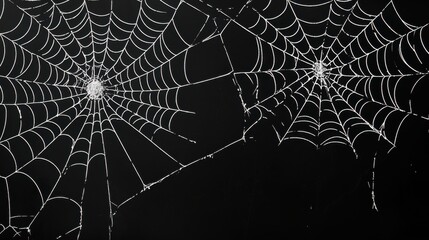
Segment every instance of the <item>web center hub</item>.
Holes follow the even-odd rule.
[[[87,95],[89,99],[93,100],[97,100],[101,99],[104,95],[105,89],[102,82],[98,79],[93,79],[87,84],[86,89]]]

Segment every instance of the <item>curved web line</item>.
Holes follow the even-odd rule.
[[[70,136],[73,142],[72,143],[71,150],[69,154],[63,169],[62,169],[60,177],[57,180],[52,190],[49,195],[49,199],[54,199],[58,196],[51,198],[52,194],[53,194],[62,178],[70,167],[73,167],[73,165],[69,165],[69,163],[73,155],[79,151],[75,151],[74,147],[77,142],[82,139],[86,139],[81,137],[84,129],[84,127],[89,121],[90,114],[87,114],[81,128],[80,129],[75,139]],[[65,198],[68,200],[73,201],[78,207],[79,205],[80,213],[81,218],[82,216],[82,205],[81,201],[79,204],[78,199]],[[73,228],[64,234],[63,236],[67,235],[74,231],[79,230],[80,232],[81,226],[81,222],[79,222],[78,226]],[[85,107],[83,110],[91,111],[91,107],[88,107],[88,104],[92,106],[92,101],[88,101]]]
[[[83,116],[83,112],[88,109],[89,101],[87,101],[86,105],[83,107],[79,114],[76,115],[74,119],[70,121],[66,127],[54,138],[53,138],[49,144],[45,146],[45,148],[41,150],[36,157],[28,162],[17,170],[18,171],[23,168],[27,165],[36,160],[36,158],[42,154],[46,149],[48,149],[51,144],[57,140],[60,136],[64,136],[64,132],[71,126],[73,125],[76,120]],[[65,164],[56,182],[52,188],[46,199],[43,203],[39,210],[35,215],[29,225],[28,228],[32,227],[31,226],[37,218],[44,208],[47,203],[49,202],[54,191],[55,191],[58,184],[64,175],[65,172],[68,167],[68,163],[73,152],[73,147],[72,149],[68,158],[68,159]],[[78,134],[78,139],[83,129],[83,127],[82,127]],[[89,114],[84,122],[84,125],[88,120]],[[67,135],[65,136],[67,136],[71,138],[71,136]]]
[[[308,33],[305,32],[302,26],[302,19],[298,18],[298,17],[295,12],[294,8],[291,3],[297,4],[296,3],[290,0],[287,0],[287,1],[291,8],[292,12],[294,16],[297,21],[299,27],[304,34],[304,38],[306,42],[310,48],[310,52],[311,51],[314,58],[317,59],[317,57],[314,51],[313,52],[313,47],[310,43],[307,36],[308,36]]]
[[[112,79],[116,78],[120,82],[114,86],[116,87],[124,84],[124,83],[132,81],[148,75],[161,67],[183,53],[187,53],[187,49],[188,50],[196,45],[195,41],[200,35],[204,28],[208,22],[209,16],[203,12],[191,5],[186,3],[187,5],[205,16],[205,21],[200,28],[199,31],[191,42],[187,42],[181,35],[174,21],[176,14],[179,9],[184,2],[180,2],[170,20],[164,24],[165,27],[145,50],[129,64],[124,67],[125,68],[116,73],[111,77],[103,81],[107,82],[111,82]],[[123,81],[121,75],[135,65],[144,58],[149,50],[155,49],[157,43],[160,43],[160,49],[162,57],[160,59],[155,51],[155,57],[160,64],[161,65],[156,66],[152,65],[152,63],[148,61],[145,63],[149,66],[150,70],[146,70],[139,62],[139,69],[144,72],[140,75],[136,74],[137,76],[133,78],[128,77],[126,81]],[[165,32],[169,26],[173,27],[177,36],[181,39],[182,43],[186,45],[185,49],[181,50],[177,53],[173,52],[165,41]],[[185,77],[189,84],[189,82],[185,72]],[[209,81],[207,80],[200,80],[200,82]],[[214,38],[216,36],[212,36],[208,39]],[[168,54],[164,52],[164,48],[168,53]],[[158,85],[157,81],[154,83]]]
[[[333,102],[334,102],[331,95],[329,94],[327,94],[329,99],[329,102],[333,109],[335,113],[334,113],[337,120],[337,121],[341,127],[342,134],[343,134],[347,141],[348,145],[352,148],[354,153],[355,153],[357,159],[357,153],[355,149],[352,145],[352,142],[344,126],[345,126],[345,123],[342,121],[341,120],[339,116],[340,116],[340,113],[337,108]]]
[[[110,0],[110,5],[109,20],[107,26],[107,32],[106,37],[105,44],[103,52],[102,62],[100,63],[99,70],[96,76],[98,77],[96,78],[100,78],[100,76],[102,69],[104,66],[106,58],[107,50],[110,39],[109,37],[111,33],[111,29],[110,27],[112,22],[113,6],[113,0]]]
[[[157,148],[166,156],[173,161],[181,166],[183,166],[183,164],[182,164],[164,150],[151,139],[145,135],[131,123],[125,119],[119,114],[115,108],[111,106],[109,102],[107,102],[108,105],[112,110],[115,114],[117,116],[124,122],[132,128],[147,140],[153,145]],[[111,97],[108,97],[109,100],[115,102]],[[138,114],[132,113],[134,116],[141,117],[137,115]],[[125,109],[126,111],[130,111],[129,110],[121,106],[121,108]]]
[[[351,41],[337,54],[336,54],[335,58],[332,59],[326,64],[329,65],[335,61],[337,59],[338,59],[341,54],[342,53],[346,51],[351,45],[357,41],[358,41],[360,35],[361,36],[369,27],[373,26],[375,20],[376,20],[381,17],[382,19],[382,15],[385,10],[389,7],[392,6],[394,7],[394,5],[392,1],[391,1],[376,15],[370,15],[366,13],[368,16],[372,18],[372,20],[355,36],[352,41]],[[404,22],[403,23],[411,30],[413,30],[414,26],[412,26]],[[399,15],[396,11],[397,16],[401,17]],[[359,9],[363,12],[364,12],[361,8]],[[393,29],[390,30],[394,31]]]
[[[83,202],[85,197],[87,181],[88,179],[88,171],[91,157],[91,153],[93,141],[95,121],[94,122],[95,118],[96,110],[95,106],[91,106],[91,109],[92,113],[91,113],[87,116],[92,118],[91,123],[91,127],[89,143],[87,155],[86,164],[84,164],[85,168],[84,188],[83,186],[82,191],[80,202],[80,206],[83,206]],[[83,225],[82,226],[83,218],[83,211],[81,211],[80,214],[80,220],[77,238],[79,240],[82,229]],[[95,101],[91,101],[91,105],[95,105]]]
[[[108,121],[110,126],[111,126],[111,130],[114,134],[120,145],[127,157],[127,159],[133,168],[134,172],[137,176],[139,179],[144,191],[148,186],[143,180],[141,176],[133,162],[120,137],[112,122],[116,118],[112,118],[112,116],[107,113],[106,109],[106,105],[108,106],[107,100],[103,99],[102,103],[103,107],[104,108],[102,108],[107,117],[108,118],[102,121]],[[137,195],[133,195],[133,196],[126,200],[122,203],[118,204],[111,202],[110,207],[113,203],[119,210],[119,207],[123,204],[136,196]],[[118,118],[115,120],[120,120],[117,114]],[[103,132],[108,130],[102,130]],[[112,216],[115,214],[114,212]],[[109,107],[112,109],[110,106]]]
[[[112,71],[117,64],[120,60],[127,47],[129,42],[130,42],[131,37],[134,33],[135,29],[137,28],[137,24],[140,18],[142,10],[142,4],[146,1],[141,0],[140,3],[140,5],[137,17],[136,16],[136,21],[133,25],[133,27],[130,33],[129,32],[129,37],[127,38],[126,43],[124,49],[117,58],[116,60],[110,69],[109,69],[104,73],[102,78],[104,78],[108,75],[110,71]],[[110,20],[113,13],[114,16],[115,15],[112,9],[111,11]],[[125,30],[118,27],[119,28],[123,31],[126,32]],[[117,16],[116,18],[120,20],[119,16],[118,18]],[[109,22],[109,27],[110,25],[111,19]],[[129,23],[124,22],[124,23],[129,24]],[[112,5],[113,7],[113,3],[112,1]],[[107,51],[106,49],[105,53]],[[107,79],[106,81],[108,81]],[[110,31],[110,28],[109,29]],[[107,49],[107,46],[106,47]]]
[[[356,0],[355,4],[349,9],[346,9],[347,13],[347,17],[342,24],[341,27],[336,36],[333,37],[334,39],[331,44],[327,47],[323,47],[326,48],[328,50],[326,54],[321,59],[322,62],[325,62],[328,56],[329,50],[330,52],[335,43],[339,41],[340,40],[338,40],[341,33],[345,31],[344,28],[347,23],[350,22],[350,18],[353,14],[354,11],[356,7],[359,8],[359,1]],[[324,41],[323,46],[325,46],[325,42]],[[334,1],[335,4],[338,1]],[[333,22],[330,23],[334,24]],[[327,65],[329,65],[328,63]],[[322,52],[323,54],[323,51]]]
[[[362,56],[355,58],[349,62],[333,67],[328,70],[332,71],[330,70],[340,69],[344,67],[352,64],[355,62],[357,62],[362,59],[368,58],[368,56],[372,54],[377,53],[380,51],[386,51],[390,46],[393,43],[400,41],[400,44],[402,44],[403,39],[406,38],[411,35],[415,34],[415,32],[420,31],[424,28],[428,26],[429,26],[429,24],[426,24],[413,30],[405,34],[399,35],[396,39],[389,41],[386,45],[382,45],[382,46],[371,51]],[[415,71],[415,73],[409,74],[390,74],[384,75],[386,74],[378,75],[375,74],[365,75],[354,74],[350,76],[375,77],[396,77],[407,76],[424,75],[429,73],[427,72],[421,72],[415,69],[414,69],[404,61],[407,65],[410,68]],[[386,55],[384,53],[384,61],[382,62],[386,62]],[[341,74],[343,76],[349,76],[351,75]],[[407,42],[410,47],[413,47],[408,43],[410,42]],[[418,57],[417,53],[416,52],[416,57]],[[378,61],[378,56],[377,58],[377,63]],[[335,60],[335,59],[331,61],[331,62]]]
[[[343,30],[345,25],[349,20],[352,13],[355,7],[359,5],[357,0],[349,9],[348,7],[339,5],[342,3],[344,4],[355,1],[356,0],[343,1],[333,0],[332,2],[331,0],[329,7],[329,12],[326,21],[325,31],[323,35],[323,42],[321,46],[320,56],[319,60],[324,63],[326,55],[325,57],[324,51],[329,51],[332,47],[337,39],[338,39],[339,35]],[[346,15],[347,13],[347,18],[340,23],[336,23],[332,18],[332,16],[341,16],[341,13],[339,13],[334,10],[334,6],[336,7],[338,11],[343,11]],[[328,28],[331,27],[338,27],[341,26],[339,30],[338,31],[337,35],[329,35],[328,32]],[[332,40],[331,44],[328,46],[326,46],[326,42],[328,39]]]
[[[13,40],[9,38],[2,33],[0,33],[0,37],[3,42],[3,39],[6,39],[12,43],[13,43],[15,53],[18,52],[17,49],[18,48],[20,49],[23,56],[26,56],[22,53],[24,52],[30,55],[31,59],[36,58],[39,62],[39,66],[40,64],[40,60],[48,64],[51,69],[55,69],[56,74],[59,71],[56,69],[59,69],[70,77],[73,76],[77,79],[75,80],[81,81],[85,81],[67,70],[60,68],[59,64],[54,64],[48,61],[42,57],[31,52],[17,43]],[[14,69],[15,68],[11,68],[8,74],[4,75],[6,77],[10,77],[9,74],[11,74]],[[17,58],[15,54],[14,64],[15,66]],[[19,77],[26,72],[22,72],[16,77]],[[25,57],[22,61],[22,63],[25,63]],[[37,73],[40,73],[40,69],[39,72]],[[24,67],[23,65],[22,68]]]
[[[415,116],[415,113],[399,107],[398,104],[394,105],[389,104],[389,102],[385,100],[382,102],[379,101],[366,94],[361,94],[363,93],[358,92],[354,89],[352,89],[348,86],[346,85],[342,85],[337,82],[334,82],[337,84],[333,84],[334,86],[337,85],[340,90],[341,88],[346,89],[351,92],[355,94],[368,101],[379,104],[380,106],[387,107],[395,111],[406,113],[406,114]],[[393,97],[389,95],[390,99],[391,98]],[[371,78],[367,80],[370,81]],[[385,97],[382,98],[385,99]]]
[[[327,30],[330,22],[332,25],[333,23],[330,19],[332,13],[332,9],[333,5],[335,2],[336,1],[332,0],[329,5],[329,10],[327,18],[323,21],[326,21],[325,28],[325,30],[323,34],[323,42],[320,47],[321,49],[319,58],[318,58],[319,60],[322,59],[324,47],[327,36]]]
[[[275,92],[271,95],[259,101],[253,105],[249,106],[251,107],[246,107],[245,110],[247,112],[251,111],[253,108],[257,108],[263,105],[265,102],[274,97],[278,94],[281,93],[283,93],[285,90],[290,89],[291,86],[297,82],[299,82],[306,78],[307,78],[307,81],[303,83],[303,85],[311,79],[312,78],[308,78],[310,73],[308,71],[306,74],[300,77],[289,84],[285,86],[281,89]],[[299,90],[298,88],[296,91]]]
[[[295,117],[289,125],[288,129],[286,131],[283,135],[284,136],[280,136],[279,141],[279,145],[285,140],[287,135],[289,134],[292,127],[297,121],[299,117],[300,116],[302,111],[305,107],[309,100],[312,95],[311,94],[314,90],[315,84],[316,86],[316,81],[313,81],[312,88],[309,92],[307,97]],[[313,76],[309,78],[308,81],[310,81],[315,77]],[[300,88],[304,86],[303,84]]]
[[[63,2],[57,3],[54,1],[52,1],[53,6],[58,10],[61,16],[64,20],[67,26],[70,30],[70,32],[72,36],[79,44],[79,45],[83,51],[83,47],[88,47],[83,45],[81,39],[77,38],[75,34],[76,34],[75,30],[78,26],[82,24],[82,27],[79,27],[78,31],[82,30],[86,24],[86,20],[82,18],[82,21],[78,23],[76,27],[72,27],[69,22],[69,19],[74,19],[78,16],[79,16],[82,10],[78,10],[81,6],[85,6],[86,8],[86,4],[85,0],[83,0],[81,5],[76,9],[74,9],[68,12],[65,12],[60,9],[59,5],[66,3],[69,0],[64,0]],[[74,12],[77,12],[77,14],[68,19],[65,16],[65,14],[74,14]],[[91,26],[91,31],[92,45],[93,49],[92,52],[94,52],[94,42],[92,32],[92,28]],[[88,63],[92,61],[87,59],[87,55],[83,52],[86,60],[85,66],[86,64],[88,67]],[[88,15],[88,19],[90,22],[90,27],[91,25],[91,20],[89,14]]]
[[[106,180],[106,186],[108,193],[109,213],[110,223],[108,227],[109,229],[109,239],[111,239],[111,236],[113,224],[113,219],[112,202],[110,189],[109,176],[109,170],[106,152],[105,146],[105,142],[103,132],[104,134],[102,123],[101,110],[101,106],[100,101],[97,101],[99,111],[97,112],[98,114],[99,122],[99,126],[101,133],[100,132],[101,137],[101,141],[103,148],[103,156],[105,168]]]
[[[94,24],[91,18],[90,12],[88,8],[88,6],[85,0],[83,2],[83,3],[87,12],[87,14],[89,21],[90,31],[92,42],[91,40],[92,48],[92,62],[93,62],[92,66],[91,77],[94,78],[95,74],[95,66],[96,62],[95,53],[95,41],[93,28],[93,24]]]
[[[295,59],[303,62],[307,64],[312,65],[312,60],[308,59],[300,49],[296,47],[296,43],[293,42],[283,34],[281,33],[281,29],[277,28],[272,24],[270,20],[277,18],[275,17],[271,18],[267,18],[262,15],[258,10],[252,7],[251,10],[258,14],[258,19],[256,23],[248,28],[242,24],[236,19],[230,17],[226,14],[219,10],[223,15],[225,17],[239,26],[256,37],[260,40],[281,51],[287,54]],[[286,51],[289,49],[282,49],[274,44],[275,40],[271,42],[267,41],[261,36],[265,31],[265,29],[261,35],[255,33],[252,30],[259,22],[262,18],[266,25],[271,27],[276,30],[276,40],[278,36],[282,36],[286,42],[293,46],[293,52],[297,52],[299,56],[296,56]],[[242,13],[252,1],[249,1],[240,11],[238,15]],[[285,9],[290,5],[288,0],[286,0],[287,2]],[[269,4],[265,7],[268,8]],[[311,46],[309,43],[310,48],[311,50]]]
[[[165,26],[163,30],[159,32],[158,30],[154,30],[147,26],[150,30],[157,32],[158,36],[152,41],[151,45],[146,48],[140,55],[140,57],[138,57],[129,64],[122,70],[118,72],[115,71],[115,68],[120,61],[124,53],[126,53],[128,45],[132,42],[131,38],[135,33],[139,27],[138,25],[139,21],[142,17],[142,14],[146,15],[143,9],[143,4],[145,4],[148,8],[152,9],[147,3],[146,1],[140,1],[140,6],[137,18],[130,33],[130,37],[126,41],[124,49],[120,54],[110,69],[106,71],[106,73],[102,77],[107,79],[103,81],[107,82],[118,76],[129,68],[145,54],[147,50],[151,49],[154,45],[162,36],[165,30],[173,20],[175,16],[177,11],[182,3],[182,0],[176,8],[175,8],[162,1],[161,2],[167,6],[175,10],[174,14],[171,16],[169,21],[165,23],[159,23],[152,19],[148,17],[149,20],[158,24],[161,24]],[[106,78],[112,70],[116,73],[112,77]],[[143,20],[141,21],[145,24]],[[153,10],[156,11],[158,10]]]
[[[30,17],[33,21],[35,21],[40,24],[38,25],[47,31],[49,35],[53,38],[56,43],[60,45],[61,48],[69,59],[80,69],[85,76],[89,77],[86,72],[81,66],[81,64],[80,64],[75,61],[73,56],[72,56],[65,50],[64,45],[59,42],[57,37],[52,33],[50,29],[46,27],[39,21],[33,16],[27,12],[27,10],[14,3],[12,0],[7,0],[10,2],[18,8],[25,14]],[[74,39],[77,41],[79,40],[73,34]],[[80,47],[82,46],[80,45],[79,45]]]
[[[395,142],[393,142],[386,137],[383,133],[381,129],[377,129],[374,125],[367,121],[351,104],[340,94],[336,88],[333,88],[336,93],[336,96],[340,97],[343,101],[345,103],[348,105],[349,109],[353,111],[367,126],[371,128],[371,130],[377,134],[377,135],[382,136],[385,141],[389,143],[392,147],[393,149],[395,146]],[[355,140],[357,138],[356,136]]]
[[[180,135],[175,133],[171,130],[162,126],[159,124],[149,119],[145,116],[141,116],[140,114],[136,113],[132,113],[134,117],[135,116],[138,117],[138,120],[143,120],[150,123],[155,126],[156,126],[158,130],[160,129],[173,135],[181,138],[190,142],[194,142],[195,143],[196,142],[192,140]],[[158,108],[158,111],[166,110],[170,110],[174,111],[174,114],[169,118],[173,118],[175,113],[181,112],[185,112],[179,110],[162,107],[154,105],[150,105],[150,107],[154,107]],[[126,111],[133,112],[127,108],[123,104],[116,101],[111,98],[110,99],[110,100],[118,105],[118,108],[122,108]],[[142,105],[148,105],[146,104],[141,104],[140,102],[121,96],[117,95],[115,96],[125,100],[129,100],[133,102],[138,103]],[[156,131],[152,134],[155,135]],[[155,116],[158,114],[157,112]]]
[[[20,79],[15,78],[7,77],[0,75],[0,77],[3,77],[8,80],[14,89],[15,102],[4,102],[4,91],[0,87],[0,93],[2,93],[2,99],[0,99],[0,104],[7,106],[15,106],[24,105],[41,104],[53,102],[60,100],[72,98],[82,95],[75,93],[70,89],[79,89],[83,90],[83,88],[78,86],[68,85],[56,85],[45,83],[41,83]],[[40,86],[48,86],[60,91],[59,89],[67,89],[71,95],[67,97],[63,97],[62,91],[60,96],[56,98],[52,96],[45,96],[45,93],[42,91]],[[18,84],[25,93],[26,101],[20,100],[18,103],[17,95],[17,91],[15,83]],[[41,93],[43,100],[36,101],[38,100],[29,101],[30,98],[35,99],[35,92],[32,86],[38,86],[38,90],[37,93]],[[31,95],[27,91],[24,85],[31,90]]]
[[[16,173],[20,173],[22,169],[28,165],[29,164],[36,160],[39,160],[39,156],[47,149],[48,149],[50,145],[58,139],[58,137],[63,136],[63,134],[73,123],[73,122],[81,116],[87,105],[83,108],[79,114],[76,114],[75,118],[56,136],[36,155],[29,161],[22,166],[18,168],[12,173],[8,176],[6,176],[6,179],[12,175]],[[33,223],[39,215],[43,209],[46,204],[52,199],[51,196],[55,189],[63,174],[62,174],[60,174],[53,188],[52,188],[45,201],[44,202],[42,197],[42,204],[38,211],[34,216],[29,224],[25,229],[28,231]],[[54,166],[58,169],[54,163],[46,159],[45,160]],[[40,191],[41,193],[39,186],[33,181],[34,183],[40,194]],[[63,173],[64,173],[66,166],[67,168],[67,163],[62,172]],[[10,205],[9,208],[9,215],[11,218],[10,211]],[[27,175],[31,180],[32,178],[33,177]],[[8,191],[8,197],[10,196]],[[10,221],[9,224],[10,226]]]
[[[24,131],[23,131],[16,135],[5,139],[0,140],[0,144],[4,142],[8,141],[16,137],[21,137],[21,135],[28,132],[33,130],[33,129],[37,128],[46,123],[49,122],[55,118],[62,115],[66,112],[72,109],[72,108],[76,108],[77,105],[80,105],[83,100],[83,98],[82,98],[71,106],[62,111],[55,115],[32,127]]]

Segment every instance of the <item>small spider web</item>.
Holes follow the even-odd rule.
[[[429,62],[428,47],[426,41],[429,25],[417,26],[407,23],[399,14],[392,0],[379,12],[373,15],[358,1],[335,1],[329,0],[312,3],[301,1],[248,1],[238,14],[231,16],[231,21],[221,35],[227,49],[233,70],[236,86],[239,93],[244,111],[245,123],[244,132],[247,138],[256,138],[253,130],[260,125],[272,128],[279,145],[297,141],[307,143],[318,149],[330,146],[343,145],[350,147],[356,157],[372,155],[381,157],[381,152],[390,153],[398,146],[400,137],[410,131],[417,133],[427,131],[429,111],[421,102],[428,99],[420,89],[427,89],[427,79]],[[372,192],[373,208],[377,209],[375,198],[375,170],[377,157],[373,157],[371,179],[369,183]],[[373,145],[368,147],[369,141]]]

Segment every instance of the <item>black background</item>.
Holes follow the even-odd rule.
[[[113,219],[112,239],[325,239],[419,239],[428,238],[429,216],[428,198],[426,195],[428,179],[428,132],[402,132],[400,146],[388,155],[382,155],[378,160],[376,170],[376,199],[378,211],[372,209],[371,191],[370,187],[373,146],[363,146],[371,150],[356,159],[352,151],[346,146],[327,147],[319,150],[300,142],[278,145],[273,131],[263,122],[252,130],[253,138],[236,144],[208,158],[182,170],[123,205]],[[407,22],[421,26],[429,21],[429,17],[422,1],[410,1],[396,0],[395,3],[400,14]],[[247,1],[206,0],[204,1],[229,13],[237,11]],[[369,11],[376,13],[388,2],[362,0],[362,5],[367,6]],[[206,126],[200,126],[201,129],[208,128],[219,119],[207,119]],[[43,239],[43,231],[50,231],[49,227],[45,227],[40,235],[33,235],[31,239]],[[231,129],[222,129],[226,132]]]

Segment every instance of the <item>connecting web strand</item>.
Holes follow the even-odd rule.
[[[120,207],[151,187],[183,169],[251,136],[255,126],[268,122],[280,144],[297,140],[308,143],[318,149],[337,144],[349,146],[358,158],[361,142],[371,138],[378,145],[386,143],[389,151],[398,146],[398,138],[404,125],[415,119],[428,121],[428,112],[417,103],[416,93],[427,77],[429,52],[424,40],[428,26],[413,26],[402,20],[392,1],[377,14],[370,14],[355,0],[325,0],[315,4],[307,4],[297,0],[271,0],[249,1],[232,15],[199,0],[107,1],[68,1],[64,0],[40,1],[1,0],[0,5],[0,150],[1,158],[0,178],[1,198],[0,235],[16,237],[36,236],[44,224],[52,224],[51,238],[69,237],[79,239],[95,233],[100,239],[111,238],[115,215]],[[370,185],[375,208],[375,171]],[[230,114],[241,107],[244,111]],[[377,151],[372,164],[375,169]],[[228,113],[221,117],[217,112]]]

